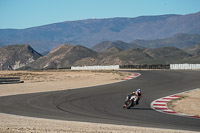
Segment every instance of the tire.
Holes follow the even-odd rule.
[[[132,107],[133,103],[132,99],[131,101],[130,99],[128,102],[127,100],[127,104],[126,108],[129,109]]]

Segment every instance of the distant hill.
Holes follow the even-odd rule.
[[[41,55],[42,54],[40,54],[34,50],[31,46],[27,45],[13,45],[9,46],[5,46],[1,48],[0,49],[0,70],[14,70],[24,66],[38,59]]]
[[[62,43],[67,43],[84,46],[90,48],[99,43],[105,41],[113,41],[121,40],[126,42],[130,42],[137,39],[147,40],[151,40],[167,38],[179,33],[200,34],[200,12],[184,15],[171,15],[149,16],[144,16],[133,18],[120,18],[98,19],[92,19],[73,21],[69,21],[30,28],[24,29],[0,29],[0,46],[6,45],[19,44],[29,44],[35,49],[41,53],[52,50]],[[169,46],[168,44],[164,46]]]
[[[82,46],[76,46],[67,44],[64,44],[53,50],[48,54],[29,64],[25,67],[22,69],[39,69],[60,68],[66,68],[72,66],[81,66],[102,65],[120,65],[141,64],[160,64],[181,63],[198,63],[200,58],[200,55],[196,55],[194,56],[183,51],[183,50],[173,47],[168,47],[152,49],[146,49],[132,48],[125,50],[121,50],[115,47],[111,47],[111,48],[103,52],[96,52]]]
[[[196,34],[190,34],[181,33],[177,34],[169,38],[162,39],[150,40],[136,40],[131,43],[134,43],[138,45],[141,46],[148,48],[154,48],[171,47],[176,47],[182,49],[190,47],[198,43],[200,43],[200,35]]]
[[[42,56],[32,48],[28,45],[15,45],[7,46],[0,48],[0,70],[4,70],[27,69],[46,69],[67,68],[72,66],[76,66],[105,65],[122,65],[145,64],[161,64],[182,63],[200,63],[200,45],[196,45],[192,47],[183,50],[175,47],[166,47],[150,49],[148,48],[131,48],[123,50],[113,46],[107,49],[102,52],[97,52],[82,46],[78,45],[62,44],[48,53],[46,56]]]
[[[134,43],[128,43],[121,41],[117,41],[113,42],[109,41],[104,41],[106,42],[102,42],[98,44],[93,47],[92,46],[92,50],[99,52],[103,52],[113,47],[123,50],[125,50],[131,48],[143,48],[143,47],[138,45]]]
[[[114,41],[116,42],[107,41],[99,43],[93,47],[92,46],[92,50],[99,52],[103,52],[107,50],[112,47],[118,48],[122,50],[125,50],[131,48],[138,48],[142,49],[146,47],[147,48],[154,48],[171,47],[176,47],[182,49],[190,47],[198,43],[200,43],[200,35],[196,34],[192,34],[180,33],[168,38],[164,39],[148,40],[138,40],[138,39],[130,43],[128,43],[121,41]]]
[[[148,55],[144,53],[142,49],[130,49],[122,51],[118,54],[111,55],[104,58],[101,63],[106,65],[111,64],[127,65],[130,64],[138,64],[142,63],[143,65],[144,61],[146,65],[147,64],[151,63],[153,59]]]
[[[191,55],[187,53],[182,50],[175,47],[162,47],[164,48],[149,49],[145,49],[143,52],[152,58],[154,60],[151,62],[158,64],[164,64],[181,63],[189,63],[187,59],[191,57]]]
[[[43,69],[60,68],[64,68],[71,67],[74,63],[75,65],[76,61],[80,60],[84,58],[91,57],[89,58],[93,57],[96,58],[97,54],[97,53],[85,47],[78,45],[76,46],[68,44],[64,44],[62,45],[61,45],[46,55],[31,63],[24,68],[22,69]]]
[[[119,53],[108,56],[101,60],[101,64],[106,64],[104,65],[113,64],[125,65],[136,64],[162,64],[179,63],[183,63],[189,61],[188,58],[192,58],[190,57],[192,56],[183,51],[177,48],[173,47],[163,47],[165,48],[147,49],[130,49],[122,51]]]
[[[184,51],[192,55],[195,55],[200,54],[200,42],[199,44],[192,46],[188,48],[184,49]]]

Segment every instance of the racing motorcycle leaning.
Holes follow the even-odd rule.
[[[127,95],[125,103],[123,106],[123,108],[131,109],[129,108],[134,107],[135,103],[136,97],[137,96],[133,95],[129,98]]]

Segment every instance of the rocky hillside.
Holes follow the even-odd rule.
[[[119,49],[124,50],[131,48],[138,48],[142,49],[143,47],[138,45],[134,43],[128,43],[121,41],[117,41],[113,42],[109,41],[104,41],[106,42],[102,42],[98,44],[93,47],[92,46],[92,50],[99,52],[103,52],[106,51],[111,48],[114,47]]]
[[[35,61],[26,66],[24,69],[42,69],[59,68],[65,68],[69,67],[73,65],[78,61],[85,58],[89,57],[90,58],[96,58],[97,54],[97,53],[85,47],[78,45],[76,46],[68,44],[65,44],[61,45],[55,49],[51,51],[51,52]]]
[[[41,57],[41,55],[35,51],[28,45],[18,45],[8,46],[0,48],[0,59],[1,70],[16,69],[22,67],[19,69],[46,69],[67,68],[72,66],[76,66],[105,65],[123,65],[144,64],[160,64],[183,63],[200,63],[199,45],[183,50],[175,47],[167,47],[151,49],[147,48],[131,48],[123,50],[113,46],[107,49],[102,52],[96,52],[83,46],[77,45],[64,44],[59,46],[46,55]]]
[[[190,61],[188,59],[192,57],[191,55],[177,48],[173,47],[163,47],[165,48],[147,49],[137,49],[139,48],[125,50],[115,54],[111,54],[105,57],[101,58],[100,59],[100,64],[108,65],[115,64],[123,65],[136,64],[161,64],[178,63],[182,63]]]
[[[188,48],[184,49],[184,51],[192,55],[196,55],[200,54],[200,42],[199,44],[192,46]]]
[[[31,47],[28,45],[13,45],[9,46],[5,46],[1,48],[0,49],[0,70],[14,70],[24,66],[38,59],[41,55],[37,52]]]
[[[198,62],[198,60],[200,56],[196,56],[196,57],[188,53],[187,53],[180,49],[173,47],[167,47],[152,49],[147,49],[131,48],[126,50],[122,50],[118,48],[114,47],[112,47],[103,52],[98,52],[98,53],[91,50],[82,46],[66,45],[62,45],[52,51],[47,55],[41,58],[30,64],[29,63],[29,68],[39,69],[56,68],[64,68],[72,66],[97,65],[119,65],[140,64],[160,64],[181,63],[191,63]]]
[[[52,49],[63,43],[78,44],[89,48],[103,41],[114,41],[121,40],[127,42],[133,41],[137,39],[150,40],[160,39],[170,37],[178,33],[200,34],[200,12],[184,15],[171,15],[149,16],[142,16],[134,18],[120,18],[98,19],[91,19],[75,21],[69,21],[41,26],[24,29],[0,29],[0,45],[23,44],[29,44],[35,49],[41,53]]]

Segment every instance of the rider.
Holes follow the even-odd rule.
[[[132,96],[136,96],[134,102],[135,100],[135,104],[138,105],[139,103],[139,101],[142,96],[141,89],[137,89],[137,91],[135,92],[133,92],[127,95],[125,102],[125,106],[127,103],[127,102],[131,97]]]

